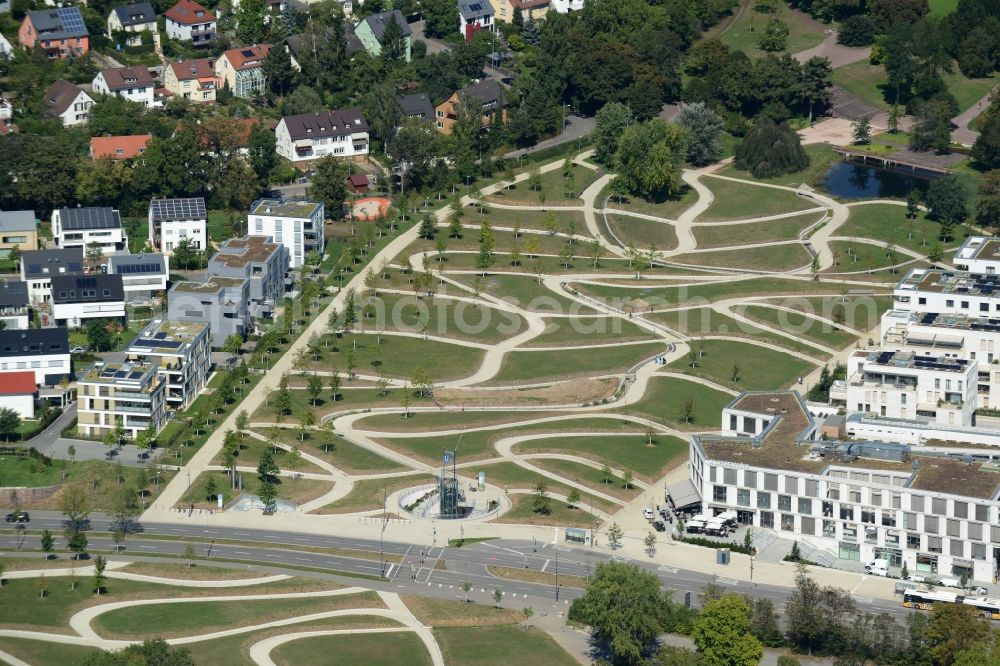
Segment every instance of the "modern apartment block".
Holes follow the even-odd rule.
[[[112,363],[99,362],[89,368],[78,380],[77,429],[85,436],[99,438],[103,436],[120,422],[124,427],[128,437],[135,438],[139,431],[150,430],[155,433],[163,426],[166,414],[166,381],[155,364],[134,362]]]
[[[283,117],[275,128],[276,152],[294,165],[304,167],[314,160],[330,155],[343,158],[362,159],[369,154],[369,128],[363,112],[356,107],[336,110],[287,116]]]
[[[1000,273],[1000,238],[976,236],[969,236],[955,254],[953,261],[954,265],[960,270],[983,275],[994,275]]]
[[[149,232],[149,242],[151,247],[170,255],[181,241],[188,239],[193,249],[200,250],[207,248],[207,212],[204,197],[189,198],[151,199],[148,210]]]
[[[106,207],[89,207],[87,208],[61,208],[53,211],[51,223],[53,240],[57,246],[63,248],[78,247],[85,248],[92,243],[97,243],[105,255],[127,249],[127,239],[122,227],[119,210]]]
[[[217,348],[222,347],[229,336],[235,334],[246,336],[252,327],[249,305],[250,299],[250,281],[246,279],[225,278],[216,276],[204,283],[190,282],[182,282],[175,284],[168,293],[168,319],[183,322],[205,323],[210,327],[211,345]]]
[[[36,383],[40,385],[55,385],[64,379],[73,380],[68,331],[64,328],[42,328],[29,330],[23,329],[10,329],[0,330],[0,371],[31,370],[35,372]]]
[[[798,392],[746,392],[733,399],[722,411],[721,435],[704,434],[691,437],[688,487],[700,500],[702,511],[709,515],[734,510],[740,523],[786,535],[812,551],[812,559],[870,560],[883,557],[895,568],[905,563],[910,572],[939,576],[962,576],[981,581],[993,580],[1000,562],[1000,465],[976,461],[962,451],[922,453],[920,447],[884,442],[819,440],[823,422],[813,416]]]
[[[284,245],[270,242],[268,238],[261,236],[246,236],[239,239],[234,238],[226,240],[219,248],[218,252],[209,260],[207,273],[209,277],[216,276],[238,279],[246,279],[250,281],[250,316],[256,319],[269,317],[285,293],[285,276],[290,266],[288,250]]]
[[[294,269],[303,266],[306,257],[314,251],[322,256],[325,246],[325,237],[324,233],[325,212],[323,203],[303,200],[259,199],[252,205],[248,218],[248,227],[251,235],[270,237],[274,243],[282,244],[288,250],[290,267]]]
[[[153,364],[166,383],[166,406],[168,411],[175,412],[188,406],[206,384],[211,364],[209,325],[201,322],[184,322],[165,319],[153,319],[126,348],[126,359],[131,362]]]
[[[131,303],[147,303],[166,292],[169,274],[169,260],[164,254],[156,253],[141,253],[139,254],[119,254],[110,256],[107,263],[107,274],[112,275],[121,275],[123,289],[126,302]]]
[[[84,275],[83,248],[78,246],[67,249],[52,249],[29,251],[23,252],[21,263],[21,280],[27,284],[29,299],[32,304],[42,304],[51,302],[51,281],[54,276],[61,275]]]
[[[920,356],[912,352],[872,351],[861,350],[853,353],[848,359],[845,395],[838,395],[831,389],[831,400],[844,399],[848,411],[890,418],[910,419],[950,425],[971,426],[976,405],[978,362],[940,356]]]
[[[957,271],[946,271],[939,269],[916,268],[911,270],[895,287],[893,309],[906,311],[929,312],[944,314],[961,314],[975,316],[1000,316],[1000,275],[988,275]]]

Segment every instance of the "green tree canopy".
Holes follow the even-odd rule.
[[[682,188],[681,173],[688,151],[689,137],[686,129],[675,123],[669,123],[658,118],[647,122],[628,126],[621,136],[616,159],[618,176],[630,192],[654,200],[660,200],[677,195]]]
[[[767,178],[803,170],[809,165],[809,158],[803,149],[797,133],[785,124],[778,124],[763,118],[752,125],[745,138],[736,149],[735,158],[735,166],[739,169],[751,172],[755,178]]]
[[[737,595],[729,594],[719,599],[710,601],[704,605],[694,622],[691,636],[707,663],[716,666],[757,666],[763,654],[763,648],[759,640],[750,633],[749,608],[744,600]]]

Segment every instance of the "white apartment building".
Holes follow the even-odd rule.
[[[954,265],[960,270],[983,275],[995,275],[1000,273],[1000,238],[977,236],[969,236],[956,253],[953,260]]]
[[[158,253],[129,254],[123,253],[110,256],[107,263],[107,273],[121,276],[125,300],[129,303],[148,303],[161,295],[165,297],[169,278],[169,261],[165,255]]]
[[[324,227],[325,217],[324,204],[320,202],[272,199],[260,199],[252,205],[248,218],[249,235],[270,237],[273,242],[284,245],[288,249],[290,269],[302,267],[306,257],[314,251],[322,256],[325,246]]]
[[[819,441],[820,425],[796,391],[743,393],[724,407],[720,435],[694,435],[690,442],[688,490],[671,487],[673,497],[686,493],[700,500],[701,511],[708,515],[735,510],[738,522],[798,541],[810,558],[818,561],[887,559],[894,568],[905,563],[910,572],[943,577],[967,575],[972,580],[991,581],[1000,561],[1000,466],[981,462],[966,462],[958,456],[921,454],[919,447],[875,441],[849,442]]]
[[[207,240],[207,210],[203,197],[193,198],[151,199],[148,211],[150,246],[168,255],[172,254],[173,249],[184,239],[189,239],[193,248],[200,251],[208,247]]]
[[[93,80],[92,85],[93,91],[107,95],[117,95],[151,109],[154,105],[155,80],[147,67],[132,67],[110,68],[101,70]]]
[[[185,408],[193,401],[206,384],[211,364],[211,341],[208,324],[196,322],[185,322],[163,319],[153,319],[126,348],[126,358],[129,362],[142,363],[152,363],[166,383],[165,396],[167,410],[175,412]]]
[[[56,385],[63,379],[72,380],[72,366],[68,334],[66,328],[54,328],[28,329],[10,329],[0,330],[0,371],[31,370],[35,373],[36,385]]]
[[[919,356],[912,352],[876,351],[860,350],[848,357],[846,383],[831,389],[831,400],[843,400],[848,411],[888,418],[910,419],[957,426],[972,426],[975,409],[978,377],[978,361],[936,356]],[[843,393],[838,392],[841,387],[845,388]]]
[[[61,208],[53,211],[51,222],[52,234],[55,244],[60,248],[83,247],[85,252],[87,246],[94,242],[101,246],[103,254],[107,255],[127,249],[127,238],[122,227],[119,210],[105,207],[91,207],[89,208]]]
[[[126,310],[122,276],[117,274],[95,274],[81,276],[59,275],[51,277],[51,315],[58,326],[78,327],[86,323],[87,319],[115,319],[125,324]]]
[[[905,311],[932,312],[943,314],[961,314],[973,316],[1000,316],[1000,275],[984,275],[959,271],[945,271],[938,269],[914,268],[895,286],[893,309]]]
[[[369,136],[367,123],[361,109],[347,108],[338,110],[316,113],[310,113],[283,117],[275,128],[276,152],[296,166],[308,165],[311,161],[328,155],[339,157],[357,159],[369,155]]]
[[[78,380],[78,430],[85,436],[101,438],[120,422],[125,429],[126,436],[134,439],[142,430],[158,431],[164,425],[166,410],[165,392],[166,381],[158,372],[157,367],[150,363],[109,363],[99,362],[89,368]]]
[[[977,408],[1000,409],[1000,319],[956,314],[942,314],[931,312],[910,312],[891,310],[883,314],[881,325],[882,336],[881,347],[888,351],[910,352],[923,357],[940,357],[978,361],[977,394]]]

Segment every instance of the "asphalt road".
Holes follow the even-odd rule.
[[[585,577],[592,573],[599,562],[608,561],[605,554],[592,552],[586,548],[508,540],[499,540],[474,544],[459,548],[445,548],[433,543],[413,544],[386,542],[381,547],[388,560],[383,566],[377,558],[361,559],[339,554],[308,552],[310,548],[331,548],[380,553],[379,541],[237,528],[210,528],[170,524],[142,523],[143,534],[127,538],[121,559],[156,554],[182,555],[187,539],[198,539],[195,548],[198,556],[244,561],[263,571],[282,572],[282,567],[310,567],[371,576],[386,575],[388,582],[366,581],[360,584],[377,589],[436,597],[465,598],[460,585],[467,580],[474,585],[470,598],[489,604],[494,589],[501,589],[505,596],[504,605],[519,608],[529,604],[542,609],[548,604],[561,609],[583,592],[577,588],[560,587],[558,591],[554,585],[498,579],[485,569],[491,565]],[[656,574],[664,587],[675,590],[675,601],[684,602],[684,592],[692,592],[692,603],[697,603],[697,593],[713,579],[710,575],[635,560],[630,562]],[[720,577],[716,581],[732,592],[771,599],[780,613],[792,588],[756,584]],[[860,611],[887,613],[901,621],[911,612],[900,603],[854,595]],[[61,534],[64,518],[55,512],[32,512],[28,530],[48,529]],[[0,550],[17,550],[19,535],[4,534],[0,536]],[[91,517],[91,531],[108,531],[108,518],[97,513]],[[111,549],[111,539],[96,536],[89,538],[91,548]],[[37,534],[24,534],[24,548],[39,548]],[[68,557],[60,535],[56,547],[62,557]],[[213,539],[243,541],[247,544],[211,543]],[[312,577],[318,574],[287,569],[287,573]],[[358,580],[347,577],[344,582],[358,584]],[[706,551],[705,557],[714,557],[714,552]]]

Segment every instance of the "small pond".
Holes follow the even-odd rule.
[[[819,184],[819,188],[828,194],[845,199],[859,199],[888,198],[905,199],[913,188],[925,192],[932,176],[929,172],[892,170],[852,162],[840,161],[833,165]]]

